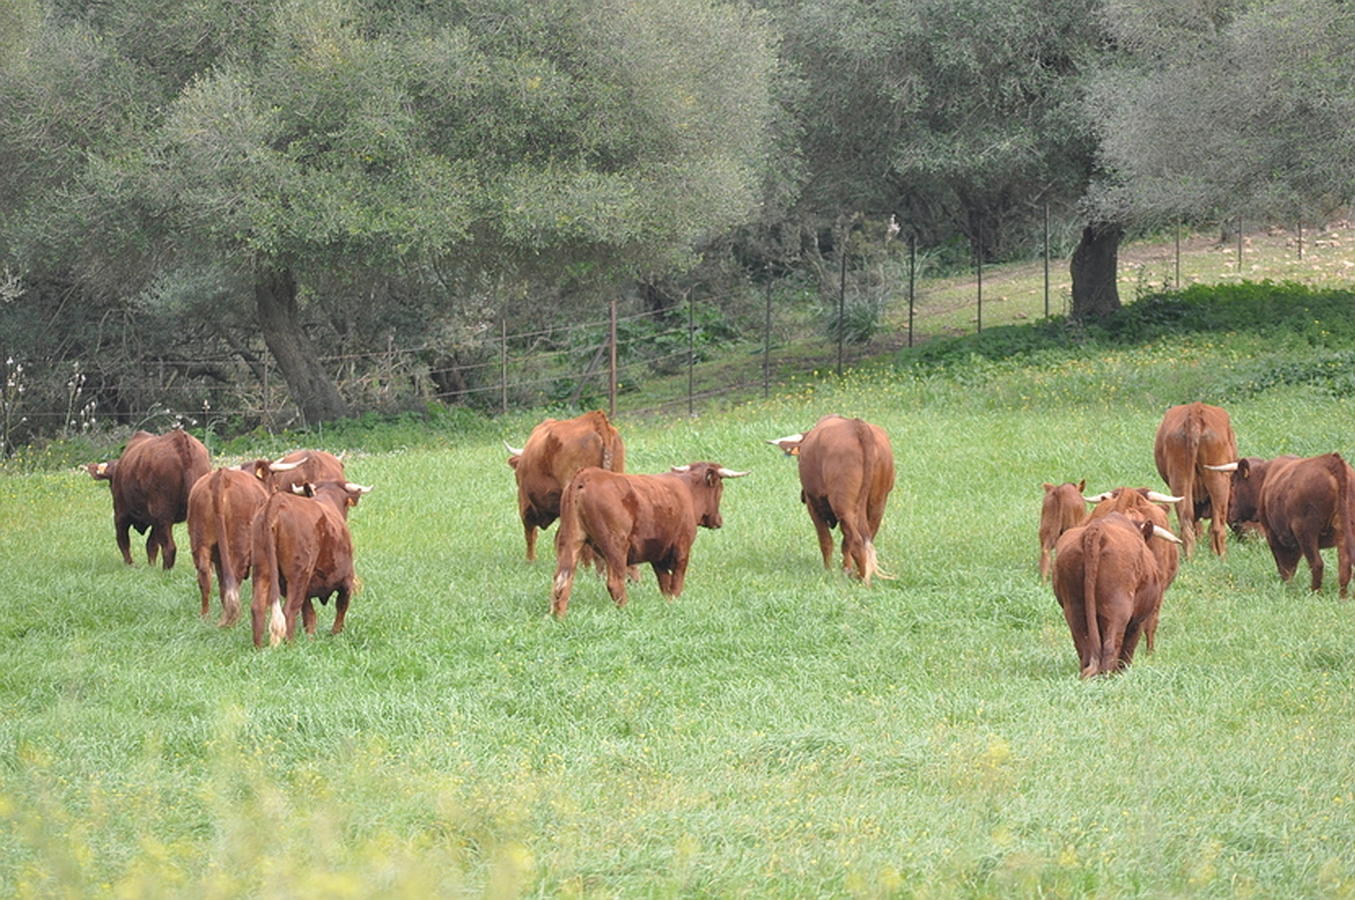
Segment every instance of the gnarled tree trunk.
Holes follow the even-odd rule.
[[[316,351],[300,324],[296,302],[297,288],[295,279],[289,268],[259,268],[254,275],[254,291],[257,313],[264,340],[274,358],[307,425],[343,418],[350,413],[339,392],[336,385],[320,363]]]
[[[1072,294],[1071,319],[1089,321],[1104,319],[1121,307],[1117,285],[1117,260],[1118,248],[1123,236],[1123,229],[1118,223],[1094,222],[1085,227],[1071,260]]]

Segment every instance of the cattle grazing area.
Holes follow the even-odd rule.
[[[645,565],[620,609],[595,571],[579,566],[565,618],[550,616],[556,523],[542,533],[535,562],[524,559],[524,526],[502,441],[518,445],[543,416],[476,422],[380,452],[337,431],[213,456],[213,466],[270,457],[296,445],[345,450],[345,477],[373,490],[347,513],[357,585],[342,634],[329,635],[331,603],[315,635],[256,651],[247,614],[227,629],[204,617],[193,566],[125,565],[112,539],[108,489],[75,470],[0,476],[0,896],[454,895],[631,896],[1191,895],[1340,896],[1355,892],[1355,604],[1337,598],[1336,563],[1316,594],[1303,573],[1283,583],[1264,538],[1228,536],[1225,558],[1200,541],[1164,593],[1151,654],[1142,640],[1127,670],[1085,680],[1060,606],[1039,568],[1042,484],[1083,483],[1087,498],[1125,485],[1167,491],[1154,466],[1154,435],[1168,407],[1198,400],[1227,409],[1242,457],[1355,455],[1355,404],[1323,383],[1258,378],[1326,351],[1249,335],[1199,333],[1096,355],[1075,350],[915,374],[884,370],[783,388],[774,398],[691,420],[618,417],[627,473],[654,474],[701,459],[747,475],[724,485],[718,530],[698,529],[681,595],[669,602]],[[863,418],[888,433],[895,478],[873,547],[891,579],[844,576],[839,546],[828,569],[801,499],[796,461],[766,441],[807,431],[827,413]]]

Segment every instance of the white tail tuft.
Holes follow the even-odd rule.
[[[286,624],[280,599],[274,601],[271,614],[269,627],[270,637],[270,646],[275,646],[280,643],[285,636]]]

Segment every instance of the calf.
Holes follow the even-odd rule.
[[[607,589],[618,608],[627,602],[625,578],[627,566],[649,562],[656,575],[661,595],[671,599],[680,595],[697,526],[713,529],[723,526],[719,508],[724,478],[743,477],[749,473],[731,471],[714,462],[697,462],[657,475],[625,475],[590,466],[579,470],[567,485],[561,502],[560,527],[556,537],[557,567],[551,594],[551,612],[560,619],[566,614],[576,568],[583,549],[588,546],[605,564]]]
[[[1085,516],[1085,502],[1082,492],[1085,488],[1085,479],[1076,484],[1066,482],[1057,486],[1050,483],[1042,484],[1044,495],[1038,532],[1041,550],[1039,560],[1039,571],[1042,580],[1049,581],[1053,549],[1058,538],[1065,531],[1080,524]]]
[[[1121,513],[1110,513],[1066,532],[1057,542],[1052,587],[1065,615],[1078,656],[1083,679],[1129,666],[1143,628],[1156,622],[1165,588],[1158,565],[1149,545],[1163,530],[1149,522],[1135,523]]]
[[[267,473],[268,460],[260,460],[240,467],[219,469],[200,478],[189,494],[187,520],[193,561],[196,569],[201,601],[200,616],[208,617],[213,567],[219,583],[222,611],[218,625],[226,628],[237,622],[240,612],[240,586],[249,577],[251,564],[251,524],[255,515],[268,498],[269,491],[259,473]]]
[[[348,512],[370,488],[348,482],[330,481],[296,487],[296,493],[273,493],[255,516],[252,526],[254,588],[251,608],[254,645],[262,646],[268,607],[273,606],[268,628],[271,646],[294,637],[297,613],[301,612],[307,635],[315,634],[316,620],[312,597],[325,603],[331,595],[337,594],[335,619],[331,634],[340,634],[355,582],[351,535],[346,521]],[[283,590],[286,595],[285,610],[281,598]]]
[[[86,468],[93,479],[108,481],[113,500],[116,541],[125,563],[131,565],[129,528],[135,528],[139,534],[149,530],[146,546],[148,563],[154,566],[158,552],[163,551],[163,569],[173,568],[177,550],[173,537],[173,524],[186,520],[190,488],[211,469],[207,448],[190,434],[178,428],[159,436],[143,431],[136,432],[129,440],[121,456],[115,461],[89,464]]]

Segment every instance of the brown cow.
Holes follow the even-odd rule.
[[[1085,479],[1076,484],[1066,482],[1056,486],[1050,483],[1042,483],[1044,495],[1038,532],[1041,550],[1039,560],[1039,572],[1042,580],[1049,581],[1052,562],[1051,554],[1058,538],[1063,532],[1082,523],[1086,515],[1085,502],[1082,492],[1085,488]]]
[[[303,449],[291,451],[274,461],[260,460],[253,466],[256,476],[265,481],[272,491],[289,492],[295,487],[309,483],[316,484],[327,481],[346,481],[343,459],[325,451]]]
[[[566,614],[576,568],[583,548],[588,547],[605,563],[607,590],[619,608],[627,603],[626,572],[628,566],[648,562],[655,572],[661,594],[670,600],[681,594],[697,526],[713,529],[723,526],[719,508],[724,478],[743,477],[749,473],[732,471],[712,462],[696,462],[656,475],[623,475],[592,466],[580,469],[566,487],[560,513],[561,524],[556,537],[557,569],[552,588],[551,613],[560,618]]]
[[[769,441],[790,455],[798,456],[801,496],[816,530],[825,568],[831,568],[833,551],[831,529],[841,523],[843,571],[854,572],[867,586],[873,574],[888,578],[879,566],[873,541],[880,526],[888,496],[894,485],[894,466],[889,439],[881,427],[860,420],[830,415],[821,418],[809,432]]]
[[[326,603],[330,595],[337,593],[335,619],[331,634],[340,634],[355,583],[351,535],[347,523],[347,512],[371,488],[349,482],[330,481],[296,487],[296,493],[273,493],[261,508],[252,523],[254,588],[251,607],[254,645],[261,648],[269,605],[273,606],[268,626],[271,646],[294,636],[297,613],[301,613],[307,635],[315,633],[316,618],[312,597]],[[286,590],[285,610],[280,595]]]
[[[1164,539],[1149,541],[1149,547],[1158,565],[1163,591],[1170,587],[1179,570],[1180,553],[1178,549],[1179,539],[1168,530],[1169,519],[1166,508],[1161,504],[1177,503],[1181,498],[1162,494],[1147,488],[1133,488],[1121,487],[1086,499],[1095,504],[1087,514],[1086,523],[1113,513],[1120,513],[1139,525],[1147,522],[1161,530],[1155,533]],[[1155,611],[1142,628],[1149,653],[1154,650],[1156,629],[1158,624],[1159,612]]]
[[[177,428],[159,436],[143,431],[136,432],[129,440],[121,456],[116,461],[87,464],[87,470],[94,480],[108,480],[113,499],[116,541],[125,563],[131,565],[129,528],[135,528],[139,534],[149,530],[146,546],[148,563],[154,566],[158,551],[163,550],[163,566],[166,571],[173,567],[177,550],[173,537],[173,524],[186,520],[189,494],[194,483],[211,469],[208,451],[202,443],[183,430]]]
[[[618,473],[624,473],[624,446],[620,436],[602,411],[593,411],[567,420],[546,419],[534,428],[523,448],[518,449],[504,443],[510,454],[508,464],[513,468],[518,489],[519,510],[526,542],[526,559],[535,560],[537,529],[549,527],[560,515],[562,491],[577,471],[589,465]]]
[[[1150,544],[1159,537],[1176,538],[1149,522],[1136,523],[1121,513],[1109,513],[1065,533],[1057,542],[1052,587],[1065,615],[1078,656],[1083,679],[1130,665],[1141,633],[1157,622],[1165,586]]]
[[[200,478],[194,485],[189,495],[187,520],[193,560],[196,569],[201,598],[200,616],[208,617],[211,588],[211,571],[215,568],[221,596],[222,614],[218,626],[229,627],[237,621],[240,613],[240,586],[249,577],[251,564],[251,525],[253,518],[270,494],[266,483],[270,462],[265,459],[231,468],[221,468]]]
[[[1236,441],[1227,412],[1221,408],[1197,402],[1168,408],[1156,434],[1154,452],[1157,470],[1170,487],[1171,493],[1182,498],[1176,505],[1180,535],[1185,545],[1187,558],[1193,555],[1199,518],[1211,518],[1210,539],[1212,551],[1221,557],[1226,555],[1226,522],[1228,518],[1230,478],[1226,473],[1214,467],[1232,462],[1238,458]]]
[[[1260,494],[1268,473],[1278,466],[1301,458],[1293,455],[1283,455],[1270,460],[1256,457],[1248,457],[1233,463],[1217,467],[1221,471],[1230,471],[1230,499],[1228,523],[1234,534],[1241,537],[1247,529],[1260,530]]]
[[[1320,590],[1325,567],[1319,550],[1337,547],[1339,591],[1341,597],[1346,597],[1355,558],[1355,512],[1349,485],[1355,473],[1338,453],[1329,454],[1287,461],[1277,460],[1267,467],[1260,488],[1258,518],[1283,581],[1287,581],[1294,575],[1300,556],[1306,558],[1310,567],[1312,591]],[[1248,463],[1244,477],[1259,478]],[[1238,473],[1244,472],[1243,461],[1239,461]]]

